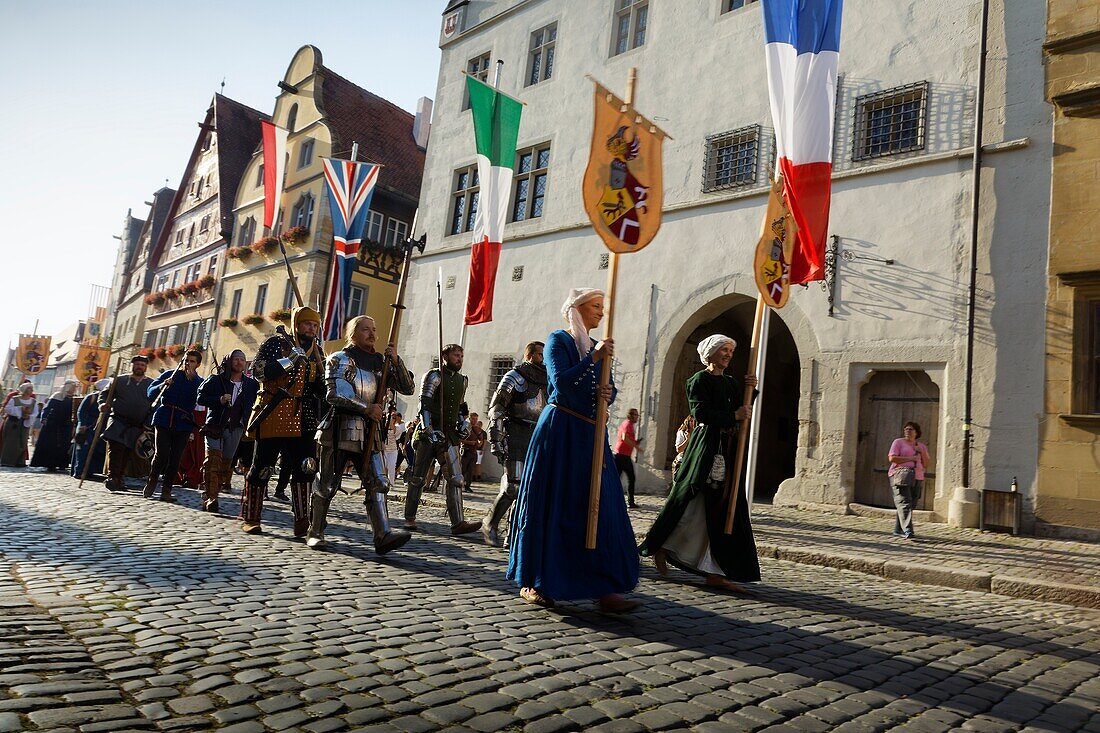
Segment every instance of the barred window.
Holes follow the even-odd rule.
[[[553,23],[532,33],[530,43],[528,72],[526,84],[530,86],[551,78],[553,71],[557,29],[557,24]]]
[[[515,171],[514,196],[512,211],[512,221],[521,221],[542,216],[547,184],[550,149],[549,143],[518,151]]]
[[[921,149],[925,147],[926,106],[928,81],[921,82],[858,97],[856,101],[855,135],[853,142],[853,162]]]
[[[448,230],[451,235],[472,230],[476,215],[479,195],[479,178],[476,164],[455,171],[455,177],[452,197],[451,220]]]
[[[483,82],[488,83],[488,72],[491,56],[491,52],[487,52],[469,60],[466,67],[467,73]],[[464,81],[463,86],[464,92],[462,110],[470,109],[470,100]]]
[[[515,358],[511,355],[493,355],[490,361],[490,365],[488,377],[488,396],[486,402],[487,405],[491,400],[493,395],[503,376],[515,366]]]
[[[760,134],[760,125],[754,125],[710,136],[706,140],[706,153],[704,170],[703,191],[708,192],[754,184],[757,180]]]
[[[614,44],[611,55],[615,56],[645,44],[648,21],[648,10],[649,0],[615,0],[615,25]]]

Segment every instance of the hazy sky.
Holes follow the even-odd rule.
[[[39,333],[52,334],[87,314],[91,284],[109,285],[122,222],[127,210],[144,219],[152,192],[166,184],[177,187],[206,110],[224,76],[226,96],[270,114],[280,81],[296,49],[308,43],[321,49],[326,67],[411,112],[420,96],[434,97],[440,54],[437,45],[444,0],[327,0],[323,2],[192,0],[182,3],[147,0],[0,0],[0,58],[8,72],[2,104],[6,125],[0,164],[0,222],[9,229],[0,247],[3,284],[0,306],[0,346],[40,322]]]

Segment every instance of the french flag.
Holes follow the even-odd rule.
[[[766,59],[770,101],[777,146],[778,166],[785,180],[786,200],[799,228],[792,258],[790,283],[799,284],[825,279],[824,258],[829,216],[835,103],[838,68],[842,0],[762,0],[766,46]]]

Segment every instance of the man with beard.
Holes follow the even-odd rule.
[[[393,344],[389,344],[383,354],[376,351],[376,327],[374,319],[368,316],[356,316],[346,325],[345,348],[328,357],[325,368],[326,399],[331,408],[316,434],[321,447],[320,480],[315,483],[310,502],[310,523],[306,543],[311,548],[323,547],[328,508],[340,487],[344,469],[349,459],[353,462],[365,495],[364,501],[372,530],[376,552],[381,555],[400,547],[411,537],[407,531],[390,527],[386,496],[391,486],[383,460],[380,426],[385,416],[382,404],[377,399],[384,368],[388,369],[387,386],[404,395],[411,395],[414,390],[413,377],[397,355]]]
[[[464,401],[468,378],[461,373],[465,352],[459,344],[449,344],[443,350],[441,368],[431,370],[424,376],[420,397],[420,425],[415,436],[415,460],[406,495],[405,508],[405,528],[417,529],[416,516],[427,474],[432,462],[438,460],[446,480],[446,504],[452,535],[460,535],[478,531],[481,522],[467,522],[464,517],[463,500],[464,478],[461,470],[458,446],[469,430],[468,416],[469,412]]]
[[[107,476],[104,485],[110,491],[125,491],[124,481],[128,466],[142,462],[136,451],[138,441],[143,437],[145,426],[153,400],[147,393],[152,380],[145,376],[149,359],[141,354],[131,357],[131,374],[118,376],[112,395],[110,388],[99,393],[100,412],[110,414],[102,436],[107,442],[105,469]],[[108,404],[109,393],[112,399]]]
[[[324,366],[323,345],[317,340],[321,317],[316,310],[303,305],[292,312],[292,336],[280,331],[268,338],[260,347],[253,365],[253,375],[262,385],[247,431],[257,438],[254,459],[241,496],[242,530],[249,534],[259,534],[265,492],[278,456],[291,468],[291,504],[294,520],[293,530],[296,537],[305,537],[309,524],[307,506],[309,490],[317,471],[315,434],[318,426],[319,400],[324,394],[323,370]]]
[[[491,505],[483,522],[483,534],[488,544],[500,547],[499,524],[515,501],[531,436],[541,413],[547,402],[547,373],[543,358],[544,342],[535,341],[527,344],[524,353],[524,361],[503,376],[492,398],[489,409],[489,436],[491,451],[506,471],[501,481],[501,489]]]
[[[217,513],[219,492],[222,488],[229,485],[232,477],[232,462],[244,431],[245,420],[251,412],[259,390],[259,384],[256,379],[244,374],[246,363],[245,353],[237,348],[223,358],[220,371],[209,376],[199,388],[198,403],[208,409],[202,431],[205,441],[206,453],[203,464],[203,511]]]
[[[159,479],[161,483],[160,501],[175,502],[171,489],[176,478],[183,453],[195,427],[194,410],[199,387],[202,381],[197,373],[202,357],[198,350],[188,349],[183,356],[182,368],[162,373],[148,388],[148,395],[159,403],[153,414],[153,423],[155,430],[155,450],[153,462],[143,493],[146,498],[152,498]]]

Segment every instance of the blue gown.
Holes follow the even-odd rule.
[[[543,410],[530,442],[512,521],[508,577],[522,587],[534,587],[544,595],[561,600],[594,598],[633,590],[639,579],[639,559],[620,481],[609,446],[605,441],[596,548],[588,551],[585,546],[592,453],[595,436],[595,425],[554,406],[559,405],[594,420],[600,367],[588,356],[581,360],[573,338],[562,329],[550,334],[545,348],[548,383],[548,406]]]

